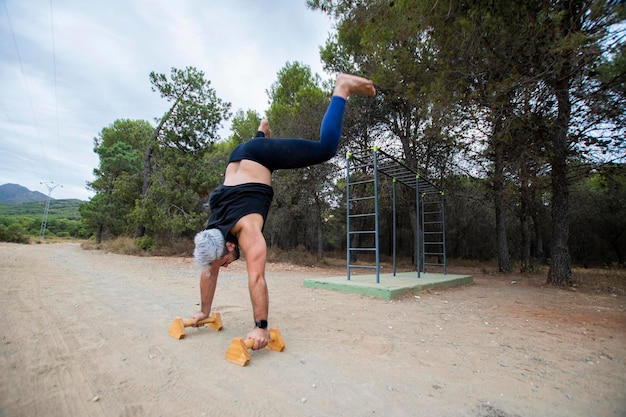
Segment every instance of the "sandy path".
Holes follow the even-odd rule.
[[[225,328],[220,332],[189,329],[185,340],[176,341],[166,334],[172,317],[196,312],[198,275],[189,259],[136,258],[81,250],[77,244],[23,245],[0,244],[1,314],[0,369],[0,416],[443,416],[522,417],[541,416],[626,416],[626,315],[623,296],[589,295],[525,284],[510,285],[510,278],[475,277],[476,285],[389,301],[302,287],[303,277],[337,272],[270,265],[268,275],[271,302],[270,325],[280,328],[287,347],[281,354],[267,350],[252,353],[251,363],[244,368],[226,362],[223,355],[233,337],[245,335],[251,326],[251,311],[242,262],[222,271],[214,307],[221,312]]]

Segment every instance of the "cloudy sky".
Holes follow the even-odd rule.
[[[269,103],[266,91],[277,78],[277,72],[288,62],[301,62],[326,79],[319,57],[319,47],[323,45],[332,27],[327,15],[307,9],[304,0],[14,0],[0,0],[0,184],[14,183],[48,194],[48,185],[61,184],[52,191],[52,198],[77,198],[86,200],[93,195],[84,185],[93,179],[92,171],[99,163],[93,149],[93,139],[102,129],[118,119],[140,119],[152,122],[167,110],[167,103],[151,90],[148,75],[152,71],[169,75],[172,67],[181,68],[192,66],[203,71],[220,98],[231,103],[233,112],[239,109],[253,109],[262,115]],[[228,133],[226,124],[222,131]]]

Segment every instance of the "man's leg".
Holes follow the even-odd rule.
[[[352,94],[358,94],[368,96],[373,96],[376,92],[372,81],[362,77],[346,74],[338,75],[332,97],[327,110],[322,120],[320,131],[319,151],[323,160],[329,160],[336,154],[343,126],[345,103],[348,97]]]
[[[316,141],[304,139],[280,139],[265,141],[250,141],[246,143],[248,153],[254,156],[256,161],[260,162],[272,171],[279,169],[296,169],[318,164],[327,161],[336,155],[342,130],[345,105],[347,97],[352,94],[371,96],[377,94],[372,81],[362,77],[345,74],[340,74],[337,79],[333,94],[320,126],[320,140]],[[259,132],[270,133],[268,121],[264,119],[259,126]]]

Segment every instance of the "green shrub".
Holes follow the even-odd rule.
[[[13,223],[6,227],[2,226],[0,232],[0,236],[4,242],[5,241],[15,243],[29,243],[29,239],[24,229],[21,225],[17,223]]]
[[[137,247],[145,251],[149,251],[155,248],[156,246],[156,241],[154,238],[147,236],[142,236],[144,237],[137,238],[134,242]]]

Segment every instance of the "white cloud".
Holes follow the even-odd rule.
[[[148,74],[152,71],[169,74],[172,67],[181,68],[192,66],[203,71],[220,98],[232,103],[232,110],[253,109],[262,114],[269,104],[266,92],[275,81],[277,72],[288,62],[301,62],[323,76],[318,49],[325,41],[330,30],[330,23],[326,16],[306,8],[305,1],[281,0],[269,2],[254,0],[233,0],[225,2],[210,0],[188,0],[175,2],[163,0],[116,0],[87,2],[83,0],[46,1],[42,0],[5,0],[0,10],[0,109],[0,183],[18,183],[31,189],[47,193],[42,181],[63,184],[51,193],[54,198],[88,198],[92,195],[85,187],[99,161],[93,151],[93,139],[102,129],[118,119],[142,119],[152,122],[166,111],[168,104],[150,89]]]

